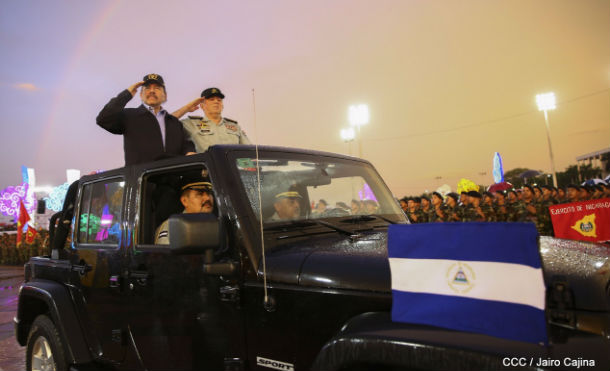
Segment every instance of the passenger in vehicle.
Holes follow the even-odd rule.
[[[144,76],[142,81],[136,83],[124,90],[116,97],[111,99],[98,114],[96,121],[99,126],[114,134],[123,135],[125,165],[138,164],[170,156],[194,154],[195,147],[184,130],[180,121],[175,117],[169,114],[161,105],[167,101],[167,95],[163,78],[157,74],[149,74]],[[140,95],[142,103],[138,108],[125,108],[126,104],[134,97],[141,86]]]
[[[321,216],[326,212],[328,204],[324,199],[320,199],[316,207],[312,212],[312,217],[317,217]]]
[[[180,202],[184,207],[183,213],[213,213],[214,202],[211,183],[207,182],[202,179],[192,179],[184,181],[181,190]],[[155,244],[168,245],[170,242],[168,218],[160,225],[155,234]]]
[[[378,210],[378,203],[373,200],[364,200],[363,202],[364,204],[365,214],[376,214]]]
[[[275,213],[270,217],[268,221],[273,221],[288,220],[297,219],[300,215],[300,201],[302,197],[298,192],[294,191],[288,191],[276,194],[274,204]]]
[[[186,113],[195,111],[200,106],[205,116],[190,116],[182,121],[185,130],[195,145],[197,153],[205,152],[211,146],[217,144],[251,144],[246,134],[236,121],[222,116],[225,95],[217,88],[208,88],[201,93],[201,97],[192,101],[172,114],[176,117],[180,117]]]
[[[350,209],[346,203],[339,201],[341,202],[336,202],[335,207],[336,208],[340,209],[340,210],[344,211],[349,214],[351,210]]]

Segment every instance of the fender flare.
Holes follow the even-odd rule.
[[[378,312],[361,314],[350,319],[336,335],[322,347],[312,365],[311,370],[338,370],[354,368],[389,368],[433,370],[438,369],[496,369],[501,368],[501,359],[494,355],[439,345],[433,345],[418,341],[409,336],[407,328],[391,321],[389,313]]]
[[[23,283],[20,289],[17,315],[15,319],[15,334],[19,345],[26,345],[27,339],[31,325],[35,317],[46,312],[57,328],[60,337],[66,348],[67,356],[71,363],[88,363],[92,361],[91,354],[81,328],[77,314],[68,289],[64,286],[55,282],[46,280],[36,280]]]

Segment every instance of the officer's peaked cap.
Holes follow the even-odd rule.
[[[200,96],[207,99],[215,96],[219,97],[223,99],[225,98],[225,96],[218,88],[212,87],[213,88],[204,89]]]

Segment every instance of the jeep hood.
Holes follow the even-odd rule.
[[[390,293],[391,289],[390,269],[387,252],[387,234],[385,231],[365,234],[358,238],[353,240],[348,236],[336,234],[334,235],[312,236],[285,243],[268,252],[266,258],[267,274],[269,283],[295,284],[300,286],[385,292]],[[258,274],[262,274],[261,267]]]
[[[267,253],[267,272],[269,282],[298,285],[308,287],[373,291],[391,293],[391,278],[387,252],[387,235],[385,231],[366,234],[357,239],[352,240],[349,236],[329,234],[297,238],[293,241],[287,241]],[[567,292],[560,298],[555,297],[553,304],[568,308],[589,311],[608,312],[610,308],[610,276],[609,261],[610,249],[604,245],[584,242],[558,239],[550,237],[540,237],[539,244],[548,296],[556,296],[557,287]],[[258,273],[262,275],[262,267]]]

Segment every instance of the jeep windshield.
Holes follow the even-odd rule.
[[[261,152],[259,158],[261,200],[259,203],[259,193],[256,157],[244,157],[238,156],[234,158],[240,181],[254,215],[259,220],[261,214],[266,229],[278,225],[302,227],[306,225],[326,225],[330,221],[336,226],[338,221],[345,225],[354,224],[362,225],[372,221],[386,225],[390,223],[406,223],[406,217],[376,171],[370,164],[354,160],[306,154],[281,152]]]

